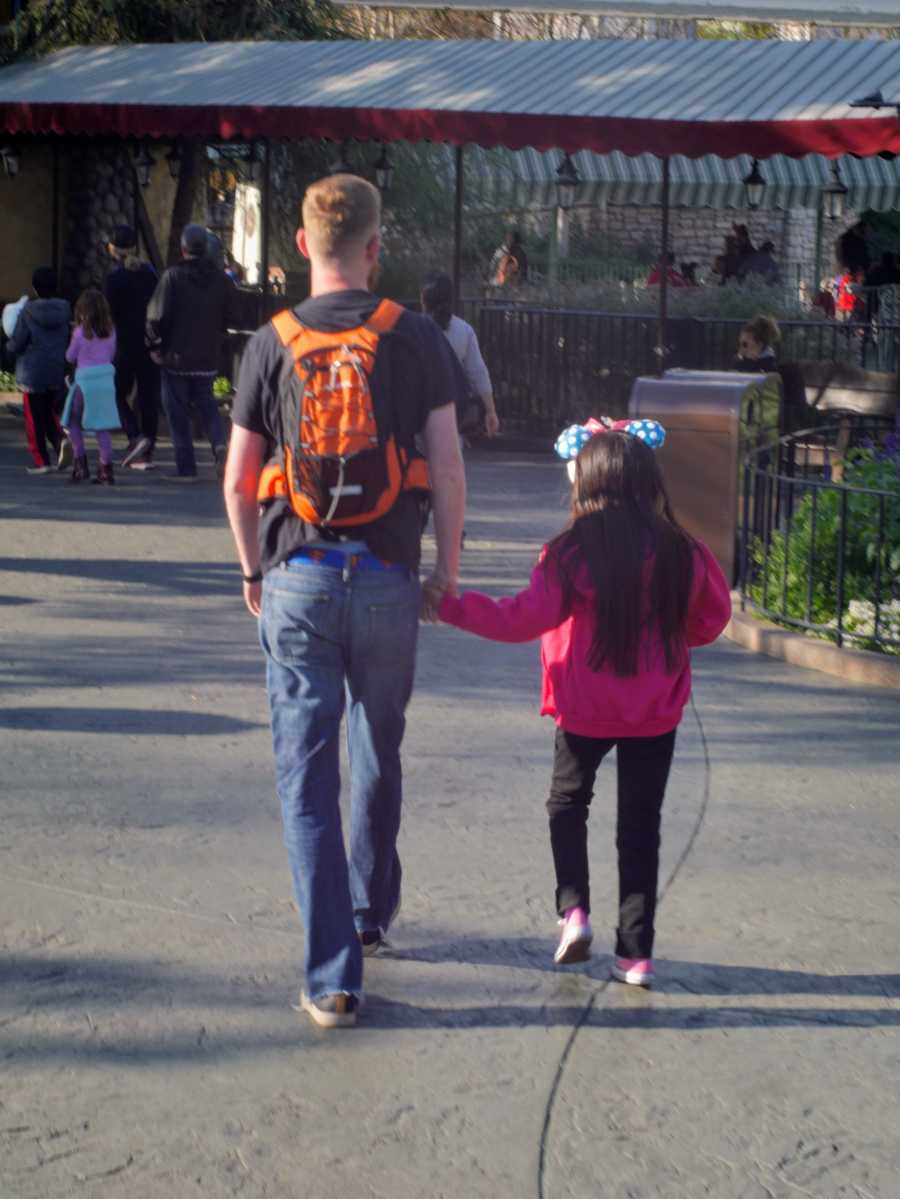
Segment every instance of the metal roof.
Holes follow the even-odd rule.
[[[900,0],[788,0],[498,0],[494,3],[476,4],[468,0],[367,0],[367,7],[396,8],[443,8],[462,11],[523,12],[587,15],[714,19],[721,18],[772,21],[812,22],[848,26],[900,25]],[[339,5],[359,7],[357,0],[335,0]]]
[[[15,64],[0,70],[0,126],[8,132],[115,134],[124,136],[313,137],[432,141],[610,152],[732,156],[743,151],[754,156],[900,152],[900,125],[894,112],[882,116],[849,107],[849,101],[878,87],[886,95],[900,94],[900,39],[864,39],[799,42],[761,41],[648,40],[486,41],[378,41],[202,43],[67,48],[38,61]]]
[[[516,151],[471,147],[467,152],[467,170],[477,178],[477,195],[483,204],[500,207],[553,207],[557,202],[556,173],[563,152],[541,152],[531,149]],[[582,182],[576,187],[575,205],[656,205],[662,201],[662,169],[660,160],[652,155],[627,156],[617,152],[605,156],[582,151],[572,155]],[[676,155],[670,159],[670,202],[673,206],[746,209],[747,201],[743,179],[751,169],[751,158],[741,155],[727,160],[712,156],[689,159]],[[761,169],[766,182],[760,207],[770,209],[817,208],[823,187],[832,179],[829,161],[815,154],[801,158],[775,156],[763,162]],[[847,207],[853,211],[900,209],[900,159],[846,157],[839,160],[840,175],[848,188]]]

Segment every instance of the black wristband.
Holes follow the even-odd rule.
[[[263,577],[263,572],[259,569],[251,575],[242,575],[243,582],[249,584],[257,583],[261,581]]]

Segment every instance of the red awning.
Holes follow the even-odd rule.
[[[610,152],[755,157],[900,153],[900,123],[895,115],[875,115],[850,107],[850,101],[879,87],[886,96],[900,95],[900,41],[886,39],[806,42],[590,41],[571,42],[445,41],[226,43],[68,48],[44,59],[0,69],[0,125],[7,132],[166,137],[190,134],[215,139],[267,137],[431,141]]]

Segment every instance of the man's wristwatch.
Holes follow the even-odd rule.
[[[251,575],[242,575],[243,582],[249,584],[257,583],[261,581],[263,577],[263,572],[259,569]]]

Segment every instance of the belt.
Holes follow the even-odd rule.
[[[308,547],[301,547],[289,556],[286,562],[291,565],[322,566],[348,572],[358,570],[379,571],[383,572],[406,571],[406,567],[401,564],[389,562],[378,558],[369,552],[346,553],[334,548],[334,550]]]

